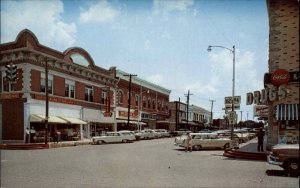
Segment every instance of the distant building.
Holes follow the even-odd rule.
[[[170,112],[170,116],[169,120],[171,125],[171,130],[188,129],[194,132],[198,131],[204,128],[205,124],[209,121],[210,117],[210,112],[200,107],[194,105],[190,105],[188,111],[188,123],[187,120],[187,106],[186,104],[179,101],[173,101],[169,103]]]
[[[117,130],[134,130],[147,128],[152,129],[161,128],[165,129],[169,129],[169,121],[166,120],[169,116],[169,96],[171,91],[167,89],[139,78],[138,76],[131,76],[131,88],[130,107],[129,120],[130,118],[129,126],[127,125],[128,121],[128,115],[129,83],[129,73],[120,70],[116,70],[116,78],[119,79],[117,90],[117,101],[116,114]]]

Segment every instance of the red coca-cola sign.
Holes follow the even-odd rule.
[[[288,71],[284,69],[278,69],[276,70],[272,73],[271,78],[272,84],[277,86],[285,84],[288,84],[290,77],[290,75]]]

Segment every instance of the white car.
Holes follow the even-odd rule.
[[[155,138],[155,135],[153,131],[151,130],[143,130],[141,131],[140,131],[136,133],[135,134],[141,138],[139,139],[151,139]]]
[[[92,137],[92,143],[95,144],[113,143],[123,142],[124,143],[137,140],[136,139],[135,136],[131,131],[120,131],[116,132],[107,132],[105,135]]]
[[[221,138],[217,136],[219,135],[212,133],[190,133],[192,137],[191,143],[192,145],[192,149],[195,150],[199,150],[203,148],[220,148],[227,149],[236,147],[237,143],[236,142],[231,140],[228,138]],[[186,147],[187,142],[186,144],[187,135],[181,135],[180,137],[176,137],[175,139],[175,143],[174,144],[181,147]]]
[[[155,129],[156,132],[160,133],[160,136],[163,137],[171,137],[171,135],[169,131],[165,129]]]

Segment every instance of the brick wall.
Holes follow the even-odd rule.
[[[54,76],[53,79],[54,84],[53,87],[54,91],[54,95],[61,96],[65,96],[65,78],[60,77],[56,76]]]
[[[41,86],[40,82],[41,78],[41,75],[40,71],[34,70],[32,68],[31,73],[31,90],[36,92],[40,92]]]

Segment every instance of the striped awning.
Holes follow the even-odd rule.
[[[299,104],[278,104],[280,105],[276,105],[276,120],[299,120]]]

